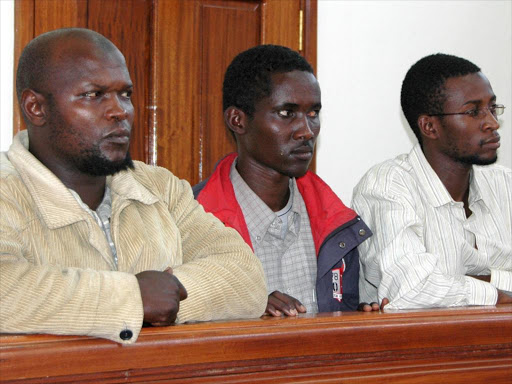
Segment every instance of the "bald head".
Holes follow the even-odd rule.
[[[76,59],[80,57],[80,49],[88,50],[92,49],[105,54],[120,53],[116,46],[109,40],[102,35],[92,30],[79,28],[66,28],[52,31],[42,34],[31,41],[23,50],[19,60],[16,79],[16,91],[19,102],[25,89],[32,89],[40,93],[45,94],[47,90],[47,85],[59,71],[60,65]]]

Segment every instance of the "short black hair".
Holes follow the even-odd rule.
[[[98,47],[106,52],[117,49],[112,42],[102,35],[90,29],[78,28],[63,28],[44,33],[38,36],[28,43],[23,50],[19,59],[16,77],[16,89],[18,100],[20,103],[23,91],[27,89],[32,89],[40,93],[44,93],[48,79],[51,81],[54,51],[59,46],[59,42],[69,38],[74,38],[93,43]]]
[[[283,46],[273,45],[259,45],[242,52],[236,56],[228,67],[225,74],[223,85],[223,109],[224,111],[231,106],[237,107],[246,113],[251,118],[255,110],[255,103],[264,97],[268,97],[272,92],[271,76],[276,73],[285,73],[297,70],[313,73],[313,69],[306,59],[297,52]]]
[[[410,126],[417,138],[420,144],[422,144],[421,132],[418,123],[418,119],[421,114],[428,114],[443,113],[443,106],[446,98],[444,85],[447,79],[480,72],[480,68],[468,60],[452,55],[437,53],[425,57],[421,59],[412,66],[407,73],[403,81],[401,91],[401,104],[403,112]]]

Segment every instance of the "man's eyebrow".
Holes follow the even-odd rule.
[[[100,84],[99,84],[92,82],[87,82],[89,83],[85,83],[84,86],[90,86],[101,90],[105,90],[109,88],[110,87]],[[133,83],[125,83],[127,84],[123,84],[122,88],[125,89],[129,89],[133,88]]]
[[[276,106],[275,109],[295,109],[299,107],[299,105],[295,103],[283,103]]]
[[[103,85],[98,84],[93,82],[86,82],[82,84],[84,88],[85,87],[90,87],[102,90],[108,88]]]
[[[480,99],[476,99],[478,100],[470,100],[464,103],[463,106],[470,104],[474,104],[477,105],[481,103],[483,101]],[[496,101],[496,95],[495,95],[491,97],[490,101]]]
[[[299,104],[293,103],[283,103],[276,106],[275,109],[295,109],[299,108]],[[321,103],[317,103],[312,105],[311,109],[321,109],[322,105]]]

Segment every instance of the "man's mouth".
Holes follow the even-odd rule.
[[[310,144],[305,144],[291,151],[291,153],[293,156],[303,160],[308,160],[312,158],[313,154],[313,148]]]
[[[498,135],[495,136],[489,139],[482,141],[481,146],[484,146],[488,148],[496,149],[500,147],[500,136]]]
[[[104,139],[112,143],[120,144],[124,144],[129,143],[130,139],[130,132],[127,130],[118,130],[110,133],[105,136]]]

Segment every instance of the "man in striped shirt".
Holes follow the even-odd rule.
[[[374,236],[359,247],[361,255],[360,295],[362,301],[391,300],[385,308],[398,309],[512,303],[512,224],[512,174],[510,169],[495,165],[500,141],[498,117],[506,107],[496,103],[496,97],[488,80],[477,66],[463,58],[442,54],[434,54],[420,60],[410,68],[402,84],[401,101],[403,112],[419,141],[409,154],[404,154],[371,168],[354,189],[353,206],[374,232]]]

